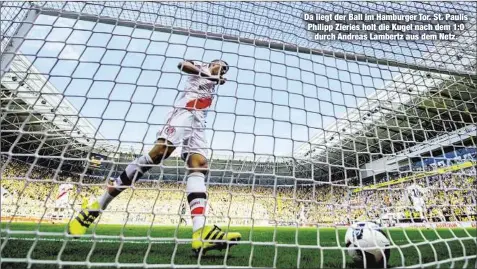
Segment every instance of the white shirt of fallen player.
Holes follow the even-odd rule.
[[[177,147],[182,146],[181,157],[184,159],[187,154],[194,153],[198,153],[207,158],[207,142],[205,134],[206,123],[205,122],[207,109],[210,107],[214,98],[216,82],[210,80],[204,77],[192,75],[188,77],[185,88],[180,94],[173,111],[168,114],[166,123],[163,129],[158,133],[157,138],[161,138],[167,140]],[[207,64],[196,61],[189,61],[199,68],[202,73],[207,75],[211,75]]]
[[[424,197],[426,192],[425,189],[416,184],[413,184],[406,188],[406,191],[409,198],[414,209],[422,214],[423,213],[425,208],[425,204]]]
[[[73,189],[73,185],[71,184],[61,184],[59,187],[55,202],[55,207],[60,208],[65,208],[69,206],[69,192]]]
[[[2,187],[1,186],[0,192],[1,197],[0,199],[0,203],[3,204],[1,205],[6,204],[6,202],[11,196],[10,192],[6,189]]]

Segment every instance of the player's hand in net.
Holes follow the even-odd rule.
[[[194,61],[187,60],[187,61],[180,62],[177,67],[183,72],[184,72],[188,74],[197,75],[201,77],[217,83],[217,85],[224,85],[227,80],[223,76],[223,74],[213,75],[208,72],[203,72],[203,71],[200,67],[200,65],[194,63]]]

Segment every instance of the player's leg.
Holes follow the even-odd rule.
[[[182,141],[184,134],[184,128],[180,126],[190,126],[191,119],[190,112],[181,110],[174,110],[170,115],[165,127],[158,134],[158,138],[154,146],[149,153],[142,156],[130,163],[115,181],[113,186],[109,186],[102,196],[91,204],[85,207],[70,223],[68,227],[68,233],[75,235],[81,235],[85,233],[88,228],[100,214],[101,210],[105,210],[111,201],[138,179],[154,165],[158,164],[169,157],[175,149]]]
[[[201,250],[206,251],[214,249],[223,249],[227,247],[226,241],[239,241],[242,234],[234,232],[223,232],[218,226],[206,226],[206,220],[205,216],[207,204],[207,192],[205,182],[205,177],[208,171],[208,163],[206,158],[207,152],[207,143],[205,139],[205,132],[200,127],[192,132],[188,138],[184,143],[183,151],[182,155],[186,160],[188,172],[186,187],[186,191],[191,213],[193,229],[193,235],[192,248],[197,255]]]
[[[186,189],[187,197],[191,212],[193,227],[194,232],[204,227],[205,223],[205,212],[207,204],[207,196],[205,182],[205,176],[207,173],[208,166],[206,158],[202,155],[197,153],[192,153],[187,157],[186,164],[187,162],[188,171]]]
[[[81,235],[85,233],[88,228],[100,214],[100,211],[106,209],[110,202],[134,182],[138,179],[154,165],[169,157],[176,147],[169,141],[159,138],[152,150],[148,153],[136,159],[128,165],[118,178],[115,180],[114,185],[107,187],[107,189],[100,198],[89,205],[85,205],[82,210],[70,223],[68,229],[69,233],[75,235]]]
[[[159,138],[152,149],[146,154],[136,159],[130,163],[116,180],[113,186],[109,186],[106,192],[102,195],[98,201],[100,208],[104,210],[112,200],[139,178],[141,178],[143,174],[153,167],[151,165],[157,165],[169,157],[176,148],[173,143],[163,138]]]

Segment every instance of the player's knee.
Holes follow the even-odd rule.
[[[149,153],[149,155],[155,164],[159,163],[170,156],[175,149],[175,148],[172,143],[166,140],[162,139],[157,139],[156,143]]]
[[[206,174],[208,171],[208,163],[206,158],[200,154],[191,154],[187,159],[187,163],[189,171],[190,172],[200,172],[204,174]]]

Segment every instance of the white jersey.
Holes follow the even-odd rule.
[[[64,207],[68,205],[69,197],[69,192],[73,189],[73,185],[71,184],[61,184],[59,187],[58,193],[56,197],[55,206],[58,207]]]
[[[424,206],[425,208],[425,203],[424,198],[425,192],[423,188],[415,184],[412,185],[406,188],[407,193],[412,205],[415,209],[417,211],[423,211]]]
[[[157,138],[164,139],[170,142],[176,147],[182,147],[181,157],[185,160],[188,155],[192,153],[196,153],[206,157],[208,156],[208,145],[205,133],[207,110],[211,105],[214,98],[216,82],[207,79],[197,75],[193,75],[188,77],[185,89],[181,92],[175,105],[175,109],[169,113],[165,124],[161,131],[157,132]],[[207,64],[203,64],[195,61],[190,61],[204,74],[210,75],[210,71]]]
[[[179,97],[176,103],[176,107],[181,108],[185,108],[194,111],[199,111],[195,114],[202,116],[206,116],[205,115],[204,111],[211,106],[213,99],[214,99],[215,87],[217,83],[204,78],[197,75],[193,75],[188,77],[187,82],[185,89],[181,92]],[[197,67],[205,74],[211,75],[207,64],[195,61],[190,61]]]
[[[11,196],[10,192],[6,189],[2,187],[1,186],[0,195],[1,195],[0,202],[2,204],[4,204],[6,200],[11,197]]]

